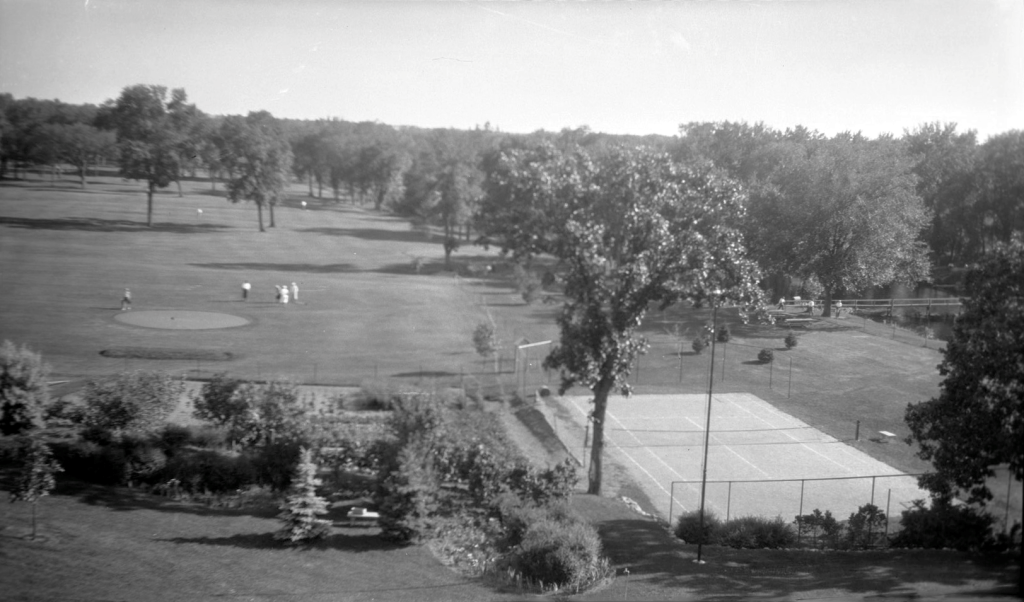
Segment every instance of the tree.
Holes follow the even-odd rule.
[[[43,361],[40,355],[31,351],[26,346],[18,347],[6,339],[0,347],[0,435],[13,435],[41,427],[43,423],[43,412],[49,401],[46,379],[50,368]]]
[[[979,155],[976,164],[976,181],[986,238],[1007,244],[1015,234],[1024,232],[1024,158],[1024,130],[1013,130],[990,138],[979,149]]]
[[[89,167],[96,165],[109,149],[115,145],[115,137],[112,132],[101,130],[89,125],[77,123],[68,125],[54,124],[45,126],[43,135],[48,138],[53,147],[56,158],[72,165],[77,169],[82,188],[86,188],[86,177]]]
[[[452,253],[459,248],[458,228],[470,220],[473,208],[481,195],[480,185],[481,173],[467,162],[453,159],[443,166],[436,178],[433,191],[424,207],[424,211],[429,219],[441,225],[444,232],[443,246],[445,255],[445,269],[450,269],[450,258]]]
[[[697,303],[759,302],[760,294],[755,284],[760,273],[747,257],[738,225],[744,210],[744,198],[735,183],[706,169],[684,167],[672,162],[668,156],[640,149],[611,150],[595,167],[582,153],[561,154],[549,144],[533,150],[515,150],[505,153],[490,176],[489,191],[502,196],[533,224],[545,226],[532,234],[518,226],[498,227],[503,250],[522,255],[549,252],[563,263],[565,304],[559,317],[560,339],[544,362],[547,368],[561,370],[561,393],[578,384],[593,391],[593,442],[588,491],[597,495],[601,491],[604,422],[609,394],[616,389],[627,395],[632,391],[627,381],[634,359],[646,349],[646,341],[636,333],[652,303],[666,306],[686,298]],[[488,199],[487,207],[502,207],[500,196]]]
[[[753,189],[750,219],[751,247],[764,267],[818,281],[824,292],[823,316],[830,316],[832,296],[839,291],[853,291],[894,282],[914,282],[928,278],[927,248],[918,238],[928,221],[928,214],[916,192],[911,160],[900,143],[884,139],[870,141],[860,137],[841,134],[830,140],[779,143],[772,149],[778,156],[768,184]]]
[[[976,257],[983,244],[983,215],[978,209],[975,165],[978,152],[975,132],[957,133],[955,124],[926,123],[903,135],[908,151],[916,160],[912,171],[918,178],[916,188],[932,218],[925,232],[925,238],[937,262],[962,264],[970,258]]]
[[[193,413],[196,418],[210,422],[219,426],[225,426],[244,418],[250,409],[245,398],[236,394],[239,388],[243,385],[243,381],[228,377],[224,372],[214,375],[208,382],[203,385],[200,392],[193,400]]]
[[[479,323],[473,333],[473,340],[474,346],[478,354],[485,358],[494,357],[495,361],[495,372],[497,372],[498,366],[498,359],[497,354],[499,347],[499,343],[493,323],[489,321]]]
[[[63,468],[53,459],[51,450],[44,442],[36,438],[32,438],[29,442],[21,469],[11,493],[11,502],[26,501],[32,504],[32,529],[31,538],[35,540],[37,532],[37,506],[40,499],[48,495],[56,486],[54,474],[63,472]]]
[[[323,483],[316,476],[317,466],[309,449],[301,448],[299,461],[292,479],[291,489],[285,501],[281,506],[282,513],[277,516],[284,523],[284,527],[275,534],[275,539],[282,540],[289,545],[297,545],[306,544],[314,540],[326,538],[330,535],[331,525],[329,521],[323,520],[317,517],[327,514],[327,501],[316,493],[316,488]]]
[[[177,405],[184,387],[182,381],[166,373],[156,372],[137,371],[122,373],[102,379],[87,381],[82,398],[86,409],[84,425],[114,434],[133,431],[151,431],[161,426]]]
[[[116,102],[113,118],[117,129],[117,139],[120,149],[120,166],[123,177],[144,181],[147,185],[147,225],[152,227],[153,196],[157,188],[164,188],[177,179],[180,167],[178,148],[181,139],[169,117],[166,87],[151,85],[136,85],[125,88]],[[175,98],[179,91],[175,89]]]
[[[257,204],[259,231],[265,232],[263,221],[263,207],[268,206],[270,213],[270,227],[275,227],[273,208],[284,192],[291,168],[292,155],[290,146],[276,121],[269,112],[252,112],[244,118],[234,116],[226,118],[221,126],[222,160],[231,177],[228,187],[228,196],[231,201],[249,200]]]
[[[955,322],[952,339],[943,351],[944,358],[939,367],[943,380],[938,397],[925,402],[908,404],[905,418],[911,432],[908,442],[915,441],[920,445],[919,456],[933,465],[936,473],[921,478],[921,484],[940,499],[949,499],[960,491],[970,492],[969,501],[984,503],[992,497],[984,481],[993,475],[993,466],[1007,463],[1017,481],[1024,480],[1024,415],[1021,411],[1021,401],[1024,397],[1024,236],[1018,234],[1010,243],[999,245],[967,274],[965,283],[969,296],[963,300],[963,311]]]
[[[268,446],[281,442],[292,442],[304,439],[306,413],[299,399],[299,390],[294,384],[274,381],[266,385],[244,384],[236,388],[231,404],[246,408],[244,412],[239,412],[231,422],[232,428],[232,439],[250,447]]]

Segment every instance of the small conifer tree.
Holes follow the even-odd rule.
[[[299,545],[328,537],[331,529],[329,521],[317,518],[327,513],[327,501],[316,494],[316,489],[322,482],[316,477],[317,465],[313,460],[311,450],[302,448],[288,496],[281,506],[282,511],[278,516],[286,525],[275,534],[275,539],[283,540],[289,545]]]
[[[51,450],[45,443],[38,439],[33,438],[28,445],[20,473],[15,481],[13,490],[11,494],[11,502],[26,501],[32,504],[32,531],[31,538],[35,540],[37,531],[37,505],[39,500],[49,494],[55,486],[54,474],[63,472],[63,468],[53,459]]]

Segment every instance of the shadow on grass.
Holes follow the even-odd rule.
[[[18,228],[65,231],[72,230],[95,232],[163,232],[179,234],[202,233],[207,233],[229,229],[230,225],[212,224],[155,223],[151,228],[144,223],[125,220],[114,220],[91,218],[74,218],[54,219],[32,218],[0,217],[0,224]]]
[[[747,599],[755,596],[787,597],[804,592],[843,594],[843,590],[864,595],[882,592],[895,596],[905,595],[907,599],[920,597],[915,587],[923,583],[944,585],[977,595],[1013,596],[1018,562],[1006,556],[973,555],[948,551],[912,550],[889,550],[858,552],[820,552],[800,550],[741,550],[717,546],[704,546],[703,556],[708,564],[694,565],[697,547],[677,541],[660,523],[641,519],[598,520],[597,527],[607,555],[615,566],[628,568],[640,581],[634,583],[636,599],[643,599],[645,593],[652,598],[667,599],[653,594],[684,590],[699,592],[701,599]],[[979,579],[993,582],[979,588]]]
[[[460,374],[445,371],[418,371],[414,372],[396,373],[391,376],[398,378],[420,377],[429,378],[451,377],[458,376]]]
[[[212,269],[247,271],[271,271],[317,273],[350,273],[359,271],[350,263],[328,264],[311,264],[307,263],[301,264],[245,262],[237,263],[192,263],[191,266]]]
[[[360,228],[317,227],[315,228],[305,228],[297,231],[337,236],[359,238],[365,240],[391,242],[404,242],[425,243],[432,242],[423,233],[414,231],[404,231],[380,229]]]
[[[273,533],[251,533],[222,537],[181,537],[159,540],[179,544],[193,544],[234,547],[246,549],[288,549],[293,547],[301,549],[316,549],[325,550],[330,549],[354,552],[388,551],[402,548],[404,546],[384,540],[375,533],[355,535],[344,533],[334,533],[327,538],[305,546],[288,546],[284,542],[275,539]]]
[[[94,506],[103,506],[115,511],[151,510],[160,512],[181,513],[203,516],[252,516],[264,518],[271,518],[277,515],[279,511],[276,506],[249,506],[240,508],[212,507],[196,502],[181,502],[151,494],[143,490],[123,487],[97,485],[74,480],[59,480],[54,494],[77,497],[83,503]]]

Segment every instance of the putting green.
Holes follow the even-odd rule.
[[[172,310],[146,310],[144,311],[125,311],[116,315],[115,320],[129,325],[150,328],[184,330],[202,330],[228,328],[246,325],[250,320],[237,316],[223,313],[196,311]]]

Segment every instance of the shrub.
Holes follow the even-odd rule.
[[[299,461],[302,442],[295,440],[285,440],[265,444],[251,451],[249,455],[256,477],[256,482],[269,486],[276,491],[286,490],[291,484],[294,468]]]
[[[473,344],[478,354],[485,358],[493,356],[496,352],[498,348],[498,342],[494,326],[489,322],[482,322],[478,324],[473,333]]]
[[[718,342],[727,343],[731,338],[731,331],[728,325],[724,324],[717,329],[716,338]]]
[[[231,456],[220,452],[208,450],[186,450],[171,458],[157,476],[159,481],[166,482],[176,478],[185,489],[193,493],[205,492],[220,493],[234,491],[256,482],[256,473],[248,455]]]
[[[394,407],[395,403],[400,401],[402,395],[397,384],[384,380],[372,380],[361,383],[359,392],[349,399],[345,406],[349,409],[363,411],[383,411],[390,410]]]
[[[539,278],[532,272],[517,264],[514,268],[513,273],[513,277],[516,283],[517,290],[527,304],[531,304],[538,300],[543,290],[542,284]]]
[[[696,354],[700,354],[708,346],[708,342],[703,336],[697,336],[693,341],[691,345],[692,349]]]
[[[579,589],[604,577],[608,571],[606,562],[601,557],[601,544],[596,530],[577,516],[565,502],[538,505],[526,502],[512,494],[506,494],[495,503],[501,519],[505,535],[500,547],[508,552],[500,568],[507,568],[533,582],[542,582],[553,586]]]
[[[745,548],[774,549],[788,547],[796,542],[797,538],[796,534],[790,526],[779,517],[772,519],[756,516],[749,516],[730,520],[721,525],[718,532],[718,543],[735,548]]]
[[[838,521],[832,516],[831,512],[826,510],[824,514],[817,508],[810,514],[796,517],[796,522],[800,534],[809,530],[812,536],[814,545],[818,546],[818,538],[821,537],[821,543],[822,547],[830,547],[835,548],[839,547],[839,537],[842,531],[842,527]]]
[[[758,360],[762,363],[771,363],[774,358],[774,353],[772,349],[768,348],[763,348],[758,354]]]
[[[379,521],[382,537],[395,541],[407,541],[416,540],[431,534],[440,510],[445,504],[445,493],[441,487],[441,480],[435,469],[431,451],[428,444],[420,440],[399,449],[393,461],[382,466],[381,473],[383,477],[379,482],[375,498],[380,516]]]
[[[902,548],[952,548],[962,551],[970,551],[982,549],[992,544],[993,540],[991,530],[994,519],[989,515],[980,513],[966,505],[954,506],[949,501],[934,500],[929,508],[923,500],[915,500],[911,508],[903,511],[900,523],[902,529],[892,538],[891,546]]]
[[[33,352],[24,346],[20,348],[6,339],[0,346],[0,435],[11,435],[43,427],[43,414],[49,401],[46,380],[49,369],[39,354]]]
[[[722,526],[722,521],[711,511],[705,508],[703,531],[701,531],[700,511],[685,512],[679,516],[674,532],[678,538],[689,544],[696,544],[701,543],[706,544],[715,543]]]
[[[784,339],[784,343],[787,349],[792,349],[798,345],[798,340],[793,332],[789,332]]]
[[[193,415],[198,419],[222,426],[238,420],[248,411],[248,407],[244,400],[235,393],[244,382],[240,380],[228,377],[225,373],[218,373],[203,385],[198,395],[193,398]]]
[[[123,373],[100,380],[89,381],[85,386],[83,398],[86,407],[85,426],[112,432],[134,431],[151,431],[159,428],[177,405],[183,386],[181,381],[167,374],[156,372],[137,371]]]
[[[851,514],[847,524],[847,542],[851,548],[868,548],[884,542],[884,532],[887,519],[884,513],[876,506],[872,504],[867,504],[859,507],[857,512]]]

